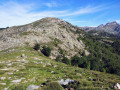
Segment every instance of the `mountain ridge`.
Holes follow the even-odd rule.
[[[120,36],[120,24],[119,24],[115,21],[107,23],[105,24],[106,25],[102,24],[96,27],[88,27],[90,26],[86,27],[80,27],[81,29],[86,30],[92,30],[103,31],[111,34]]]

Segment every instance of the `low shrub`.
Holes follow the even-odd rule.
[[[35,50],[39,50],[40,48],[40,44],[36,43],[38,44],[35,44],[34,48]]]
[[[43,46],[43,49],[41,51],[45,56],[49,57],[51,53],[51,48],[46,46]]]
[[[46,84],[47,85],[43,87],[42,90],[63,90],[63,87],[57,82],[49,82]]]

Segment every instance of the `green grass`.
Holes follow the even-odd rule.
[[[47,57],[43,56],[43,54],[39,52],[34,50],[30,47],[26,46],[28,47],[18,47],[14,48],[14,51],[8,52],[8,50],[1,51],[0,54],[0,79],[1,77],[5,77],[5,79],[4,80],[0,80],[0,89],[2,90],[5,88],[13,89],[13,90],[18,87],[23,88],[19,90],[25,90],[26,87],[31,84],[38,85],[39,85],[47,81],[57,81],[63,79],[67,79],[69,78],[80,82],[80,86],[79,86],[81,89],[92,90],[97,88],[98,89],[102,87],[103,85],[104,89],[106,88],[112,88],[115,83],[120,83],[120,76],[110,74],[101,72],[84,69],[76,67],[75,67],[58,62],[55,62],[55,60],[52,60]],[[21,79],[21,82],[18,83],[14,83],[11,81],[15,80],[19,80],[17,79]],[[20,56],[24,53],[26,57],[22,57]],[[6,85],[2,85],[1,83],[6,83]],[[11,62],[11,65],[7,65],[10,64]],[[7,69],[5,70],[2,69]],[[13,74],[10,74],[11,73]]]

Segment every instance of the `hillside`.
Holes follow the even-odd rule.
[[[92,89],[90,90],[97,89],[108,89],[113,88],[113,86],[116,82],[120,83],[120,76],[114,75],[109,74],[101,72],[89,70],[71,66],[72,65],[68,65],[58,62],[57,62],[46,57],[41,53],[37,51],[26,45],[25,47],[19,47],[13,48],[6,50],[0,52],[0,89],[3,90],[9,89],[10,90],[24,90],[30,85],[42,85],[40,84],[45,83],[48,81],[57,81],[63,79],[70,79],[78,81],[80,84],[79,83],[77,87],[79,90],[84,89]],[[24,54],[24,56],[23,57],[20,55]],[[73,88],[73,86],[70,87]]]
[[[100,89],[114,89],[113,85],[116,83],[120,83],[120,42],[119,37],[102,31],[89,30],[86,32],[78,27],[71,24],[63,20],[57,18],[51,17],[47,17],[31,23],[25,25],[19,26],[15,26],[7,28],[0,30],[0,86],[1,90],[25,90],[30,85],[37,85],[43,90],[49,90],[47,89],[53,90],[52,87],[58,88],[60,90],[63,88],[70,89],[79,90],[84,89],[82,90],[89,89],[93,90]],[[72,82],[68,84],[61,86],[58,82],[67,83],[64,80]]]
[[[64,50],[64,51],[68,57],[73,56],[79,52],[79,50],[82,54],[85,50],[86,55],[89,55],[89,52],[86,50],[85,49],[85,44],[80,40],[79,42],[77,39],[78,35],[73,33],[74,30],[75,32],[78,28],[63,20],[57,18],[53,18],[47,17],[49,18],[44,18],[35,22],[26,25],[20,26],[16,26],[5,29],[0,31],[0,43],[1,43],[0,47],[0,51],[6,49],[11,48],[17,46],[22,46],[26,44],[24,43],[29,43],[30,46],[34,46],[37,42],[38,43],[42,45],[44,45],[46,44],[52,48],[53,48],[51,56],[52,59],[54,59],[60,54],[59,51],[60,50]],[[82,37],[82,32],[81,35]]]

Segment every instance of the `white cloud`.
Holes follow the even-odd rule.
[[[77,15],[85,14],[92,13],[104,10],[110,7],[104,7],[104,5],[96,6],[93,7],[93,6],[88,5],[88,6],[81,8],[78,10],[74,11],[71,13],[66,14],[66,16]]]
[[[99,6],[95,7],[89,6],[82,8],[79,9],[75,11],[71,10],[62,10],[54,11],[56,10],[48,11],[43,11],[37,12],[39,11],[35,12],[34,9],[34,5],[32,4],[21,4],[14,2],[9,2],[5,3],[1,5],[0,6],[0,27],[4,27],[17,25],[21,25],[26,24],[32,22],[36,20],[38,20],[44,17],[59,17],[72,16],[86,14],[96,12],[104,9],[100,7],[102,7],[103,6]],[[55,3],[53,3],[50,5],[49,3],[48,7],[55,6]]]
[[[58,5],[58,4],[54,2],[50,2],[48,3],[44,3],[45,6],[50,7],[57,7]]]
[[[116,20],[117,23],[120,23],[120,20]]]

